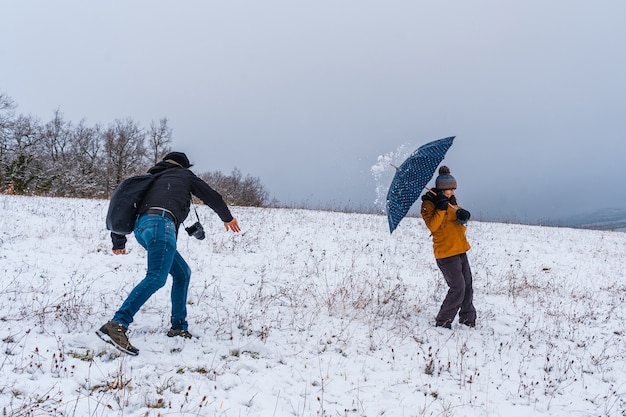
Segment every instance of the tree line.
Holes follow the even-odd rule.
[[[16,113],[17,104],[8,96],[0,91],[0,191],[6,193],[40,195],[60,197],[108,198],[119,183],[127,177],[144,173],[172,149],[172,131],[166,118],[151,122],[146,129],[130,118],[116,120],[106,125],[89,125],[84,121],[75,124],[65,119],[63,113],[57,109],[49,121],[43,122],[33,116]],[[223,196],[228,205],[253,206],[265,206],[277,203],[269,198],[269,194],[258,178],[249,175],[245,176],[235,167],[229,176],[218,172],[197,173]]]

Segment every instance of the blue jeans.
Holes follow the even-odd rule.
[[[188,325],[186,320],[187,312],[186,308],[187,300],[187,294],[190,281],[191,271],[188,265],[176,249],[176,224],[167,217],[148,215],[143,215],[136,222],[134,229],[135,238],[147,251],[147,260],[148,268],[145,278],[138,284],[134,288],[114,316],[113,321],[128,327],[133,321],[133,317],[143,305],[154,293],[165,285],[168,275],[171,274],[173,279],[171,294],[172,311],[171,316],[171,324],[173,329],[188,330]]]

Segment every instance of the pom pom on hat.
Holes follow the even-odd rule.
[[[163,159],[163,161],[173,163],[180,166],[184,168],[188,168],[192,166],[191,165],[185,153],[179,152],[169,152]]]
[[[456,180],[450,173],[449,167],[445,166],[441,166],[439,169],[439,175],[436,179],[435,183],[435,187],[440,190],[455,189],[457,188],[457,184]]]

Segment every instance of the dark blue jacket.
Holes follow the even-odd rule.
[[[139,215],[144,214],[150,207],[158,207],[166,209],[173,213],[177,220],[177,227],[186,219],[189,213],[192,195],[197,197],[212,209],[220,218],[224,222],[229,222],[233,220],[232,214],[219,193],[213,189],[203,180],[197,176],[190,170],[165,161],[161,161],[147,171],[158,175],[141,204],[138,211]],[[126,241],[125,236],[112,233],[113,249],[124,249]]]

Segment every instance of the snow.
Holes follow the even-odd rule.
[[[181,233],[178,248],[193,269],[189,298],[189,328],[195,339],[168,338],[170,282],[149,300],[130,327],[130,340],[141,350],[137,357],[126,356],[100,340],[93,332],[111,317],[133,285],[144,277],[145,251],[130,236],[127,255],[114,256],[104,222],[108,201],[0,195],[0,337],[3,353],[0,369],[0,406],[4,416],[387,416],[620,416],[626,414],[625,275],[626,237],[625,233],[470,221],[467,232],[472,248],[468,254],[474,275],[478,321],[476,330],[455,323],[452,330],[433,327],[434,317],[447,288],[433,258],[430,236],[420,218],[406,218],[391,236],[385,216],[286,209],[232,208],[243,230],[239,235],[225,231],[218,217],[207,207],[198,207],[208,238],[201,242]]]

